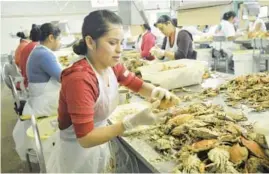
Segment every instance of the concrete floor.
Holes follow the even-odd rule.
[[[6,173],[28,173],[30,172],[26,163],[26,162],[21,161],[15,150],[15,146],[12,135],[12,132],[17,120],[17,117],[13,109],[14,106],[12,100],[12,96],[10,88],[9,90],[1,80],[1,172]],[[38,167],[37,165],[34,165],[33,170],[34,174],[35,173],[39,172]]]

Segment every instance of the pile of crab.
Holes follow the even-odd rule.
[[[230,106],[236,106],[239,102],[243,104],[245,104],[250,107],[257,111],[261,111],[269,108],[269,72],[265,72],[263,73],[259,73],[245,76],[241,76],[232,80],[225,84],[220,87],[221,90],[225,90],[225,92],[227,96],[227,101]]]
[[[218,105],[206,104],[202,102],[181,108],[174,109],[161,124],[154,129],[148,131],[146,140],[158,150],[165,160],[176,160],[178,165],[175,170],[176,172],[197,173],[209,172],[216,173],[264,172],[269,172],[268,146],[264,136],[253,131],[252,125],[246,122],[246,118],[243,114],[225,113],[222,107]]]
[[[121,57],[122,62],[129,71],[136,73],[138,72],[138,68],[145,65],[148,65],[146,61],[141,58],[140,53],[133,51],[126,51],[128,52],[124,52]]]

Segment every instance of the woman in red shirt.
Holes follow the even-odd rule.
[[[123,65],[119,63],[122,50],[121,45],[124,36],[121,19],[113,12],[106,10],[98,10],[91,13],[84,18],[82,29],[82,33],[83,39],[73,47],[74,53],[81,55],[81,59],[62,72],[61,79],[61,87],[58,112],[58,118],[60,133],[60,138],[56,145],[55,149],[47,164],[48,172],[59,172],[63,173],[72,172],[78,173],[83,172],[91,173],[108,172],[108,168],[112,158],[109,146],[109,141],[120,135],[125,131],[140,125],[154,124],[155,120],[154,116],[148,107],[135,115],[125,117],[124,120],[112,125],[107,125],[107,118],[114,110],[118,103],[118,84],[123,85],[134,91],[139,93],[144,96],[156,98],[160,100],[164,99],[167,103],[178,101],[178,99],[168,91],[146,83],[137,78],[134,74],[125,69]]]
[[[23,49],[29,42],[27,39],[29,37],[29,33],[27,36],[26,30],[25,32],[18,32],[17,35],[20,39],[20,43],[16,49],[15,52],[15,62],[18,67],[19,67],[20,61],[21,53]]]
[[[139,36],[138,41],[138,48],[140,52],[141,56],[142,57],[147,60],[154,60],[155,57],[150,54],[150,49],[155,46],[156,37],[151,33],[151,29],[149,25],[147,24],[146,24],[141,25],[141,26],[143,33]]]
[[[41,33],[39,26],[33,24],[30,33],[30,39],[33,41],[31,42],[25,46],[21,53],[20,61],[19,63],[19,67],[21,71],[21,73],[24,78],[24,84],[27,89],[28,85],[28,80],[26,72],[26,66],[28,58],[31,52],[37,44],[39,44],[40,37]]]

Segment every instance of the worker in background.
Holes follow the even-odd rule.
[[[57,58],[53,52],[60,48],[60,32],[59,28],[50,23],[44,23],[40,28],[41,32],[40,39],[40,44],[34,48],[30,54],[28,59],[26,68],[26,72],[28,79],[29,98],[24,108],[23,113],[25,115],[29,114],[32,110],[34,114],[38,116],[43,115],[41,116],[47,115],[45,116],[57,115],[58,100],[60,85],[60,76],[62,69],[61,65],[59,63]]]
[[[154,55],[153,57],[150,53],[150,49],[153,47],[154,47],[156,41],[156,37],[151,33],[151,29],[149,25],[147,24],[143,24],[142,26],[141,24],[142,32],[143,32],[138,38],[136,45],[136,47],[140,53],[140,56],[145,59],[148,60],[154,60]]]
[[[15,52],[15,63],[19,68],[21,53],[23,49],[29,42],[28,38],[29,36],[28,30],[23,31],[25,32],[18,32],[17,35],[20,39],[20,43],[16,49]]]
[[[243,33],[238,33],[236,32],[234,24],[237,22],[236,14],[234,11],[230,11],[223,14],[222,20],[215,33],[217,37],[218,36],[225,36],[227,41],[222,43],[221,53],[223,57],[228,57],[229,61],[229,69],[233,70],[234,62],[233,64],[232,55],[232,51],[234,50],[235,46],[233,42],[235,39],[243,35]],[[228,56],[225,56],[226,55]]]
[[[257,16],[249,16],[248,18],[250,22],[249,25],[248,32],[249,30],[249,36],[255,35],[255,33],[265,32],[263,33],[267,32],[266,26],[264,21]]]
[[[192,36],[188,31],[184,30],[180,30],[180,29],[175,27],[173,22],[170,17],[166,15],[161,15],[163,16],[160,16],[156,23],[153,25],[156,27],[166,36],[163,41],[163,45],[162,45],[161,49],[157,47],[153,47],[151,50],[151,54],[160,59],[171,60],[173,60],[185,58],[192,59],[196,59],[196,55],[197,53],[193,50],[193,46],[192,42],[193,40]]]
[[[221,22],[219,26],[216,31],[216,34],[220,36],[225,36],[227,40],[228,41],[232,41],[236,39],[238,37],[242,35],[237,35],[234,24],[235,24],[236,20],[236,13],[233,11],[229,11],[224,14]]]
[[[28,86],[29,96],[23,109],[23,116],[25,116],[33,114],[37,117],[44,116],[53,116],[57,115],[58,101],[59,97],[60,81],[60,75],[62,70],[60,66],[57,62],[55,55],[52,51],[57,50],[60,46],[60,30],[56,27],[49,23],[44,23],[40,28],[40,44],[34,48],[30,54],[27,62],[26,71],[29,83]],[[34,148],[32,141],[26,134],[27,129],[31,126],[31,120],[26,120],[24,121],[18,120],[13,131],[13,136],[15,143],[17,152],[22,160],[25,160],[25,155],[28,148]],[[45,149],[43,151],[51,152]]]
[[[26,71],[26,67],[27,61],[29,56],[32,51],[39,43],[41,32],[39,26],[33,24],[30,33],[30,40],[33,41],[28,44],[29,45],[24,46],[26,47],[22,50],[21,55],[19,67],[21,71],[21,73],[24,78],[24,85],[27,89],[28,85],[28,80]]]
[[[64,70],[61,76],[62,83],[59,102],[58,117],[60,136],[59,142],[56,142],[56,146],[47,164],[47,168],[48,172],[58,172],[65,173],[70,172],[77,173],[84,172],[89,173],[112,172],[109,168],[114,161],[112,149],[109,148],[109,142],[126,131],[140,125],[152,124],[157,116],[154,116],[149,108],[147,108],[135,115],[125,117],[124,120],[112,125],[107,125],[107,117],[114,111],[118,104],[118,84],[123,85],[134,91],[139,93],[144,96],[151,97],[166,101],[168,103],[177,101],[176,97],[166,90],[144,82],[136,77],[133,73],[128,71],[120,62],[120,57],[122,50],[121,43],[124,37],[122,26],[122,21],[119,16],[112,12],[107,10],[98,10],[91,13],[84,18],[82,29],[82,38],[78,44],[74,45],[73,49],[75,53],[83,57],[70,67]],[[127,164],[129,160],[124,157],[116,160],[122,160],[122,165],[114,172],[130,172],[135,167],[134,164]],[[125,171],[120,170],[121,167],[125,168]],[[124,149],[119,150],[120,154]],[[155,105],[157,107],[158,101]]]

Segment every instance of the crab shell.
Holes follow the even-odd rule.
[[[247,160],[248,156],[248,151],[246,147],[241,147],[238,143],[234,145],[229,149],[230,157],[230,161],[234,163],[235,164],[241,164],[243,160],[244,161]]]
[[[193,119],[194,116],[189,114],[181,114],[183,115],[179,115],[170,119],[168,122],[168,124],[171,124],[177,126],[181,125],[187,122],[192,119]]]
[[[266,158],[266,156],[262,148],[254,141],[245,139],[245,138],[241,136],[241,138],[240,138],[243,145],[248,149],[256,156],[260,158]]]
[[[191,145],[191,148],[193,152],[198,152],[211,149],[212,148],[218,143],[218,140],[216,139],[211,139],[207,140],[203,140],[196,142]]]
[[[261,77],[261,81],[264,83],[269,83],[269,76],[265,76],[267,77]]]

